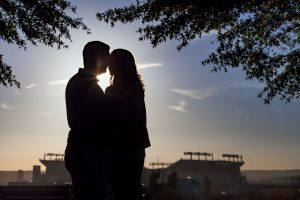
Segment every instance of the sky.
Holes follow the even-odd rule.
[[[202,66],[201,62],[217,47],[210,42],[217,38],[213,32],[191,42],[189,46],[180,51],[176,50],[177,41],[168,41],[153,49],[149,41],[140,42],[136,30],[141,24],[137,22],[125,25],[117,24],[113,29],[107,24],[97,21],[95,14],[110,8],[125,6],[135,2],[126,0],[118,1],[105,0],[101,1],[84,0],[72,2],[78,7],[78,14],[91,29],[92,34],[88,35],[82,30],[71,30],[72,42],[68,42],[69,48],[60,50],[41,45],[37,46],[28,45],[26,51],[19,49],[14,45],[9,45],[0,40],[0,53],[4,55],[4,61],[13,67],[14,72],[22,85],[22,89],[0,87],[0,170],[31,170],[33,165],[40,164],[38,160],[45,152],[63,153],[66,145],[67,135],[69,128],[67,124],[64,94],[66,83],[82,66],[82,48],[88,42],[94,40],[100,40],[110,45],[111,49],[122,48],[130,50],[135,58],[146,87],[146,102],[149,134],[152,145],[147,151],[145,166],[149,168],[149,162],[155,161],[174,162],[184,157],[183,152],[188,151],[213,152],[215,158],[222,158],[223,153],[242,154],[246,164],[241,169],[300,169],[300,130],[299,116],[300,110],[300,102],[296,100],[287,105],[276,98],[270,105],[266,105],[256,96],[262,87],[257,81],[246,81],[244,73],[238,69],[227,72],[211,73],[211,66]],[[100,77],[100,85],[104,88],[108,86],[108,73]]]

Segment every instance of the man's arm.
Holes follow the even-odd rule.
[[[122,103],[123,105],[121,98],[115,96],[109,95],[105,95],[103,91],[99,85],[95,83],[93,90],[92,104],[95,109],[96,115],[102,115],[98,118],[101,119],[101,118],[108,123],[113,123],[119,120],[123,117],[123,108]]]

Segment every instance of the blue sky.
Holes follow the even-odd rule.
[[[38,158],[42,156],[44,152],[64,152],[68,130],[64,98],[64,91],[66,82],[82,65],[81,51],[85,43],[92,40],[99,40],[109,44],[111,49],[122,48],[130,50],[135,57],[146,86],[146,100],[149,132],[152,145],[147,151],[146,167],[148,162],[157,160],[171,162],[183,157],[183,151],[202,151],[213,152],[216,158],[221,158],[221,153],[235,153],[242,154],[246,162],[244,169],[287,169],[300,168],[300,160],[298,156],[300,149],[299,119],[300,107],[299,100],[286,104],[276,99],[269,105],[264,105],[262,100],[256,97],[262,86],[255,81],[245,81],[243,72],[238,70],[232,70],[228,73],[210,73],[210,66],[203,67],[200,62],[216,47],[209,42],[215,39],[214,32],[190,43],[188,47],[179,52],[176,49],[177,41],[169,41],[153,49],[149,41],[139,42],[136,30],[140,23],[136,22],[132,24],[124,25],[117,24],[115,28],[98,21],[95,16],[96,12],[110,8],[128,5],[133,1],[87,1],[73,1],[78,7],[78,16],[84,17],[84,22],[91,28],[92,34],[88,35],[80,30],[72,31],[73,42],[69,44],[69,49],[58,50],[40,45],[36,47],[29,44],[26,51],[0,41],[0,53],[4,55],[4,61],[12,66],[15,74],[22,85],[22,89],[0,87],[0,170],[21,169],[31,169],[33,164],[38,164]],[[100,84],[104,87],[108,85],[107,74],[101,78]]]

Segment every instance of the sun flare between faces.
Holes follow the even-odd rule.
[[[103,90],[110,85],[110,75],[108,70],[107,69],[106,73],[101,74],[96,77],[99,79],[98,85],[99,84]]]

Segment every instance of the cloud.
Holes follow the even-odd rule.
[[[172,89],[171,91],[183,96],[198,100],[202,100],[210,97],[225,91],[237,88],[262,88],[262,87],[261,83],[254,82],[240,81],[236,81],[232,82],[223,82],[222,85],[216,86],[211,86],[207,88],[203,89],[191,90],[193,89]]]
[[[179,106],[173,106],[171,105],[167,107],[169,108],[176,111],[186,113],[188,113],[186,109],[186,104],[188,103],[184,101],[180,101],[179,104]]]
[[[243,80],[239,81],[235,81],[230,83],[226,82],[228,83],[223,83],[225,86],[226,87],[230,89],[233,88],[256,88],[260,89],[264,86],[263,85],[262,83],[248,80]]]
[[[37,84],[33,83],[31,84],[30,84],[24,87],[27,89],[31,89],[37,86]]]
[[[25,114],[35,115],[42,116],[51,116],[54,114],[50,112],[22,112]],[[13,107],[6,103],[1,103],[0,106],[2,109],[7,110],[12,110],[16,108],[14,107]]]
[[[236,110],[231,112],[234,114],[240,114],[244,112],[244,110]]]
[[[198,100],[202,100],[210,97],[216,93],[215,89],[211,88],[206,88],[208,89],[200,90],[196,90],[180,89],[172,89],[172,91],[183,96],[184,96],[194,99]]]
[[[63,85],[67,84],[68,80],[69,79],[63,79],[61,80],[57,80],[48,82],[47,85],[50,85],[48,86],[53,85]]]
[[[50,81],[46,83],[42,84],[41,82],[41,84],[33,83],[30,84],[24,87],[27,89],[28,89],[28,90],[36,87],[42,85],[54,86],[57,85],[65,85],[68,81],[68,79],[61,79],[63,80],[58,80]]]
[[[12,92],[14,92],[14,94],[18,95],[22,95],[22,91],[21,93],[20,89],[16,89]]]
[[[145,63],[137,64],[139,70],[140,69],[144,69],[151,68],[160,67],[164,64],[160,62],[154,62],[152,63]],[[58,80],[50,81],[44,84],[49,86],[66,85],[68,83],[68,79],[60,79],[62,80]],[[100,79],[102,79],[109,80],[110,74],[109,76],[109,72],[106,73],[100,76],[97,77]],[[35,87],[41,85],[45,85],[43,84],[39,84],[33,83],[28,85],[24,88],[29,89],[31,89]]]
[[[162,63],[140,63],[142,64],[137,64],[138,69],[144,69],[149,68],[160,67],[164,64]]]
[[[14,108],[9,105],[10,104],[5,103],[1,103],[0,107],[5,110],[10,110]]]
[[[29,113],[29,114],[41,116],[52,116],[53,114],[54,113],[46,112],[31,112],[33,113]]]

